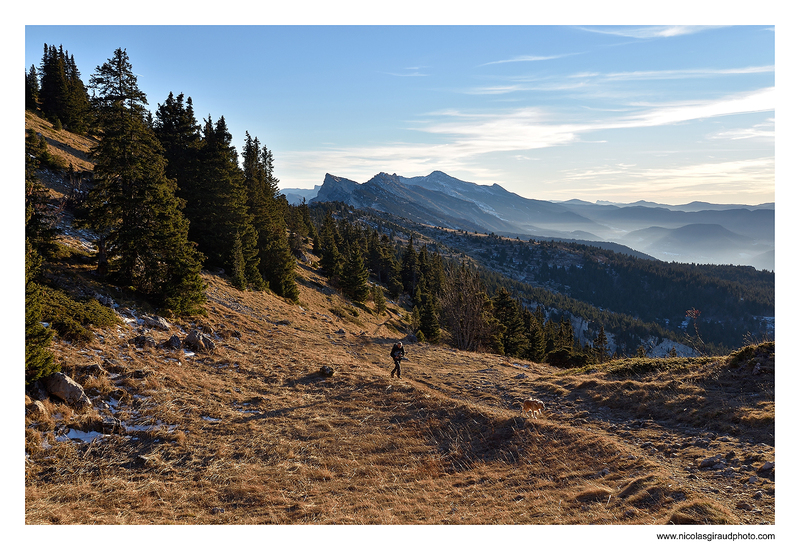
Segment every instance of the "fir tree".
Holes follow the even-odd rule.
[[[31,65],[30,70],[26,73],[25,82],[25,109],[36,112],[39,108],[38,104],[39,96],[39,81],[37,72],[35,66]]]
[[[126,50],[116,49],[112,58],[97,68],[90,81],[95,93],[94,101],[102,138],[92,152],[95,161],[94,184],[87,197],[84,221],[99,237],[100,243],[107,252],[111,271],[120,283],[131,286],[177,314],[197,312],[205,299],[200,272],[202,257],[188,242],[188,222],[181,212],[182,202],[175,196],[176,184],[165,176],[166,162],[159,142],[146,122],[145,111],[146,95],[139,89]]]
[[[593,342],[593,351],[597,362],[602,363],[608,360],[609,355],[608,340],[603,325],[601,325],[597,336]]]
[[[207,264],[232,271],[231,252],[238,233],[241,244],[244,261],[244,275],[248,287],[259,290],[266,286],[259,270],[258,237],[247,203],[247,192],[243,174],[238,165],[238,156],[224,118],[220,117],[214,124],[209,116],[205,121],[202,138],[199,145],[197,173],[185,191],[187,199],[186,214],[191,223],[190,235],[207,258]]]
[[[432,343],[437,343],[440,338],[440,326],[438,317],[436,300],[430,292],[425,292],[419,312],[419,330],[425,335],[425,341]]]
[[[368,271],[364,263],[362,255],[358,247],[348,247],[347,259],[345,267],[342,275],[341,284],[342,289],[345,294],[356,302],[365,302],[369,295],[370,290],[368,281],[369,275]]]
[[[413,241],[413,236],[410,236],[402,259],[401,268],[401,279],[404,289],[409,295],[413,296],[419,279],[419,271],[418,256],[414,248]]]
[[[186,190],[192,188],[194,179],[197,174],[198,153],[201,139],[200,128],[194,114],[192,100],[190,96],[184,104],[184,94],[180,93],[176,98],[171,91],[164,103],[158,106],[154,121],[154,131],[164,150],[164,155],[167,161],[166,176],[177,181],[179,196],[186,199]]]
[[[500,341],[502,345],[503,353],[510,356],[514,356],[518,355],[524,344],[524,327],[519,306],[507,290],[502,286],[498,291],[493,301],[494,305],[494,316],[500,324],[501,328]]]
[[[377,315],[382,315],[386,310],[386,302],[383,290],[381,286],[373,284],[371,288],[372,299],[374,304],[374,310]]]
[[[295,301],[299,298],[299,292],[295,280],[295,260],[292,254],[287,234],[286,213],[288,206],[283,196],[279,195],[278,180],[274,175],[273,156],[270,150],[260,144],[257,138],[252,138],[247,132],[243,152],[243,170],[248,210],[253,219],[253,224],[258,234],[257,246],[261,276],[267,282],[270,289],[277,294]]]
[[[60,370],[54,359],[49,347],[52,339],[52,331],[41,324],[42,312],[41,295],[39,287],[35,280],[41,264],[41,258],[35,251],[26,238],[25,261],[25,374],[26,384]]]
[[[55,216],[49,207],[47,192],[36,176],[36,170],[40,164],[40,159],[47,159],[49,156],[44,138],[40,138],[30,129],[26,134],[25,149],[25,210],[26,214],[25,233],[26,238],[37,253],[46,255],[56,249],[55,238],[57,233]]]
[[[330,212],[327,212],[324,219],[320,234],[321,260],[320,259],[321,266],[330,280],[337,284],[342,274],[344,260],[338,248],[337,241],[338,230]]]

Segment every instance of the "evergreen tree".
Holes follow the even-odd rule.
[[[253,224],[258,234],[257,247],[261,275],[272,291],[279,295],[297,301],[299,294],[295,279],[295,260],[292,254],[287,233],[286,214],[288,207],[284,197],[279,194],[278,179],[274,176],[273,157],[271,151],[259,143],[258,138],[252,138],[247,132],[243,152],[243,170],[248,210],[253,219]],[[299,224],[295,231],[301,231],[300,226],[304,224]]]
[[[345,294],[356,302],[365,302],[369,296],[370,289],[368,281],[369,275],[368,271],[364,263],[363,258],[359,249],[354,247],[347,247],[346,263],[341,280],[341,287]]]
[[[63,47],[57,49],[52,45],[44,44],[44,51],[40,68],[41,77],[40,90],[40,103],[42,111],[53,124],[64,115],[68,87]]]
[[[63,45],[58,48],[45,44],[43,58],[40,66],[41,80],[39,91],[42,112],[55,124],[61,124],[69,130],[78,133],[85,133],[88,128],[90,102],[86,88],[82,81],[73,57],[63,50]]]
[[[494,307],[494,316],[499,323],[501,328],[500,339],[502,346],[503,353],[510,356],[515,356],[519,354],[524,344],[524,327],[518,304],[503,286],[498,291],[493,301]]]
[[[167,161],[166,176],[177,181],[178,189],[178,195],[187,200],[186,191],[192,188],[194,179],[197,175],[198,154],[201,140],[200,127],[195,117],[191,96],[184,102],[184,94],[180,93],[176,98],[171,91],[164,103],[159,105],[156,111],[154,122],[154,131],[164,150],[164,155]]]
[[[231,282],[233,286],[241,290],[247,289],[247,281],[245,273],[245,263],[240,235],[237,233],[234,240],[233,248],[231,254]]]
[[[332,282],[337,285],[342,273],[344,260],[338,248],[336,235],[339,233],[330,211],[328,211],[325,216],[320,233],[321,258],[320,262],[322,268]]]
[[[30,70],[26,73],[25,82],[25,109],[36,112],[39,108],[38,104],[39,96],[39,84],[38,75],[35,66],[31,65]]]
[[[55,238],[57,233],[55,216],[49,208],[47,192],[36,176],[36,170],[40,164],[40,159],[49,157],[44,139],[39,137],[30,129],[26,134],[25,149],[25,208],[26,215],[25,232],[26,240],[29,240],[32,247],[38,254],[48,254],[56,249]]]
[[[372,284],[371,287],[372,299],[374,303],[374,310],[377,315],[382,315],[386,310],[386,302],[383,290],[381,286]]]
[[[599,363],[603,363],[608,360],[610,353],[608,346],[608,340],[603,325],[601,325],[597,336],[593,342],[593,350],[595,358]]]
[[[62,122],[67,129],[74,133],[83,134],[87,132],[89,127],[90,107],[90,101],[86,87],[81,79],[80,74],[73,56],[65,56],[65,71],[67,83],[66,94],[64,101],[64,111],[61,115]]]
[[[198,243],[200,251],[206,255],[208,264],[225,268],[228,272],[232,272],[231,253],[237,233],[241,242],[245,280],[248,287],[259,290],[266,286],[259,270],[258,237],[247,203],[247,193],[243,174],[238,165],[238,156],[224,118],[220,117],[214,125],[210,116],[205,122],[198,152],[198,168],[196,178],[190,183],[195,185],[185,190],[187,198],[186,214],[191,222],[190,237]]]
[[[389,258],[388,281],[388,289],[389,295],[393,300],[397,300],[404,290],[401,278],[401,271],[400,264],[392,258]]]
[[[409,295],[413,296],[419,279],[419,270],[418,257],[413,245],[413,235],[410,236],[402,259],[401,270],[401,279],[404,289]]]
[[[205,299],[200,272],[202,257],[188,242],[188,222],[181,212],[182,202],[175,196],[176,184],[165,176],[165,162],[160,144],[146,122],[145,114],[146,96],[139,88],[126,51],[118,48],[109,60],[97,68],[90,81],[95,93],[94,101],[102,138],[92,152],[95,161],[94,186],[88,194],[84,221],[98,236],[103,249],[107,251],[112,271],[120,283],[131,286],[178,314],[196,312]]]
[[[48,227],[48,219],[43,208],[44,202],[43,188],[34,175],[38,160],[29,152],[32,143],[38,143],[34,134],[32,139],[26,139],[26,159],[25,182],[26,186],[25,231],[25,371],[26,383],[48,375],[59,370],[49,349],[52,338],[52,331],[41,324],[42,313],[41,292],[36,280],[41,266],[41,258],[36,248],[48,250],[52,242],[53,234]]]
[[[52,331],[41,324],[42,312],[41,295],[39,287],[35,280],[41,264],[41,258],[35,251],[26,238],[25,261],[25,374],[26,384],[60,370],[54,359],[49,347],[52,339]]]
[[[419,330],[425,335],[425,341],[432,343],[437,343],[440,338],[441,331],[438,317],[436,300],[430,292],[425,292],[419,312]]]
[[[540,319],[535,315],[530,315],[527,331],[527,346],[525,352],[525,358],[537,362],[544,362],[546,345],[545,338],[544,326]]]

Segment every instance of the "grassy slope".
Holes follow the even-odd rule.
[[[206,273],[209,316],[176,322],[168,333],[124,323],[95,331],[95,340],[82,346],[56,340],[53,351],[66,372],[84,384],[96,407],[83,414],[55,401],[45,400],[46,413],[26,417],[26,524],[374,523],[379,524],[659,524],[674,522],[753,524],[774,522],[774,472],[756,474],[761,463],[774,460],[774,344],[746,350],[738,357],[672,361],[638,360],[610,363],[600,368],[568,371],[440,346],[408,344],[403,380],[390,379],[389,347],[405,331],[400,305],[379,317],[350,306],[308,264],[297,267],[302,299],[298,307],[268,293],[240,293],[222,277]],[[174,333],[182,337],[194,327],[214,335],[217,349],[185,358],[183,351],[136,347],[128,341],[144,331],[160,343]],[[77,252],[50,269],[137,310],[147,309],[93,280],[90,259]],[[99,430],[112,416],[128,428],[87,443],[57,440],[68,429]],[[520,417],[519,401],[530,394],[545,400],[549,409],[536,420]],[[698,468],[701,460],[719,454],[727,469]],[[316,374],[324,364],[337,370],[331,379]]]

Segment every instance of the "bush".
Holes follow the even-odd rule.
[[[74,299],[61,290],[43,287],[42,316],[61,337],[68,340],[79,342],[88,342],[93,340],[94,334],[86,327],[91,326],[100,328],[117,325],[117,317],[113,310],[100,304],[96,299],[92,299],[80,301]]]

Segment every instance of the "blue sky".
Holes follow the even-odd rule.
[[[74,56],[84,81],[120,46],[126,49],[153,111],[171,91],[192,97],[198,118],[224,116],[239,149],[247,131],[272,150],[281,188],[308,188],[321,184],[326,172],[362,183],[381,171],[412,177],[439,170],[475,184],[498,184],[525,197],[552,200],[581,199],[631,202],[642,199],[673,204],[700,201],[755,204],[775,201],[775,31],[773,25],[733,26],[586,26],[582,25],[520,26],[355,25],[335,26],[29,26],[25,27],[25,68],[40,64],[44,43],[62,45]]]

